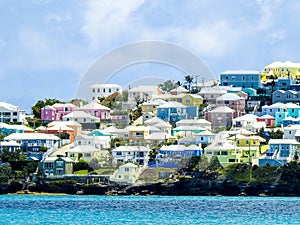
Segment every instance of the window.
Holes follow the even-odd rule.
[[[56,161],[56,166],[58,167],[62,167],[63,165],[63,161]]]
[[[124,168],[125,172],[129,172],[129,168],[125,168],[125,170]]]
[[[122,152],[117,152],[116,155],[120,155],[118,156],[122,155]]]
[[[229,162],[235,162],[235,159],[229,159]]]
[[[97,90],[98,94],[100,92],[100,88],[98,88]]]
[[[243,75],[242,80],[245,80],[245,76],[244,77]]]
[[[93,87],[92,92],[95,93],[95,89]]]
[[[111,88],[109,88],[109,93],[111,93]]]
[[[231,77],[232,80],[236,80],[236,77],[234,76]]]

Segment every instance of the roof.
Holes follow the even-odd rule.
[[[211,112],[216,113],[231,113],[236,112],[234,110],[226,106],[220,106],[218,107],[211,111]]]
[[[69,103],[56,103],[51,106],[55,108],[64,107],[72,107],[76,108],[77,107],[73,104]]]
[[[138,166],[132,163],[127,163],[125,164],[120,166],[119,168],[138,168]]]
[[[16,146],[20,147],[22,145],[13,140],[9,140],[11,141],[4,141],[0,142],[0,146]]]
[[[56,157],[48,157],[41,161],[44,162],[53,162],[57,160],[59,158],[63,159],[65,162],[74,162],[71,158],[67,157],[60,157],[54,156]]]
[[[121,88],[121,86],[117,84],[94,84],[89,87],[91,88]]]
[[[130,126],[128,127],[129,131],[147,131],[150,129],[148,127],[144,126]]]
[[[66,152],[70,152],[71,154],[71,152],[75,153],[79,152],[80,153],[98,152],[102,151],[90,145],[79,145],[77,146],[76,146],[72,148],[71,148]]]
[[[280,61],[276,61],[264,67],[267,68],[272,68],[270,69],[277,68],[300,68],[300,63],[294,63],[290,61],[282,62]]]
[[[268,143],[269,145],[272,144],[290,144],[299,145],[300,143],[294,139],[270,139]]]
[[[229,75],[233,74],[238,75],[245,75],[252,74],[250,75],[255,74],[260,74],[260,72],[256,70],[228,70],[223,72],[219,75]]]
[[[68,114],[63,116],[63,118],[85,118],[98,119],[98,118],[87,113],[83,111],[74,111]]]
[[[197,126],[179,126],[175,128],[174,127],[173,131],[197,131],[201,130],[205,131],[203,130],[206,130],[201,127]]]
[[[175,92],[174,91],[181,93],[188,93],[189,91],[183,87],[182,86],[178,86],[178,87],[171,90],[171,92]]]
[[[258,118],[265,119],[276,119],[274,117],[268,114],[266,114],[260,117]]]
[[[5,137],[4,140],[60,140],[60,138],[52,134],[36,133],[14,133]]]
[[[232,101],[241,100],[245,99],[233,93],[227,93],[221,96],[216,98],[216,101]]]
[[[80,107],[79,110],[108,110],[110,111],[111,109],[107,107],[102,105],[96,100],[88,104]]]
[[[128,90],[128,92],[155,92],[157,91],[159,87],[155,85],[139,85],[141,86],[134,87]]]
[[[168,102],[164,104],[157,107],[158,108],[187,108],[187,106],[186,106],[181,103],[173,101],[169,101],[171,102]]]
[[[145,137],[146,140],[162,140],[172,138],[176,138],[172,136],[163,132],[155,132]]]
[[[15,111],[19,109],[19,107],[6,102],[0,102],[0,107],[2,107],[8,110]]]
[[[83,126],[79,123],[75,121],[53,121],[47,125],[49,126],[47,127],[51,127],[57,125],[63,124],[67,126],[73,127],[75,126],[79,127]]]
[[[276,103],[275,103],[271,105],[265,105],[261,107],[263,108],[279,108],[284,105],[284,103],[278,102]]]
[[[52,126],[46,129],[49,131],[61,131],[59,130],[64,131],[71,131],[75,130],[71,128],[64,124],[57,124],[53,126]]]
[[[144,146],[120,146],[112,150],[112,152],[133,152],[131,151],[140,152],[138,151],[143,152],[148,152],[152,151],[151,149]]]

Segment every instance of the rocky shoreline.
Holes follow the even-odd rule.
[[[283,183],[277,184],[279,183],[238,183],[233,180],[226,179],[220,180],[208,180],[193,178],[185,178],[175,181],[169,182],[147,183],[136,185],[126,185],[114,183],[110,183],[106,184],[102,183],[88,184],[77,184],[68,183],[58,184],[30,184],[27,189],[23,189],[24,185],[20,184],[17,188],[14,183],[14,187],[7,185],[0,185],[0,193],[3,194],[11,193],[26,194],[64,194],[97,195],[165,195],[198,196],[300,196],[300,186],[296,184]]]

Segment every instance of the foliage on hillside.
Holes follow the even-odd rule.
[[[49,99],[51,98],[47,99],[47,98],[44,100],[39,100],[34,104],[36,105],[32,106],[32,112],[35,118],[39,118],[40,120],[41,116],[41,109],[47,105],[52,105],[56,103],[63,103],[62,101],[55,99]]]

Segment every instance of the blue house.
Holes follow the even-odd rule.
[[[167,146],[162,146],[158,155],[158,158],[167,161],[180,160],[184,158],[190,158],[193,156],[202,156],[202,152],[203,154],[201,147],[200,147],[196,145],[191,145],[187,147],[183,145],[171,145]]]
[[[220,81],[222,86],[229,86],[245,88],[252,88],[257,89],[262,87],[261,81],[261,77],[259,71],[251,70],[233,70],[231,71],[226,71],[221,73],[220,76]]]
[[[170,122],[170,123],[174,123],[180,120],[188,118],[187,107],[180,103],[176,102],[168,102],[158,107],[157,108],[157,117],[163,120],[166,120]]]

